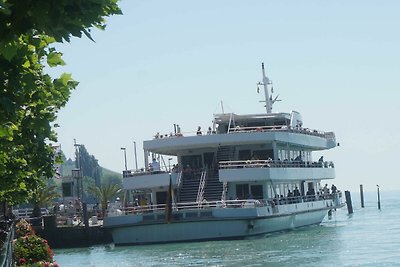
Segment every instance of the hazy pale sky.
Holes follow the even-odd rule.
[[[82,144],[99,160],[100,165],[119,172],[124,168],[123,147],[127,148],[128,168],[134,168],[133,141],[137,142],[138,160],[141,167],[143,161],[142,142],[152,137],[156,132],[165,133],[173,132],[173,123],[179,123],[183,132],[194,131],[199,124],[204,129],[211,125],[213,113],[221,112],[219,104],[222,99],[226,111],[240,114],[264,112],[263,105],[258,102],[263,96],[256,93],[256,83],[261,80],[261,62],[265,62],[268,77],[274,82],[274,89],[283,101],[275,104],[274,111],[285,112],[296,110],[302,114],[305,127],[326,131],[334,131],[340,146],[324,153],[325,159],[335,161],[337,183],[341,189],[356,190],[361,182],[367,191],[374,190],[379,183],[383,190],[400,189],[400,176],[395,168],[399,161],[400,142],[399,138],[400,64],[400,1],[320,1],[268,1],[264,0],[244,1],[229,0],[177,1],[126,0],[119,3],[125,15],[108,18],[106,31],[93,30],[94,43],[86,38],[77,39],[57,47],[63,53],[67,66],[50,72],[70,72],[80,84],[67,105],[59,114],[58,138],[67,157],[73,157],[73,139]]]

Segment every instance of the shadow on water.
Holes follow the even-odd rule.
[[[377,211],[376,202],[372,194],[369,203],[366,197],[366,209],[359,208],[357,201],[354,201],[354,215],[348,215],[345,208],[334,212],[331,219],[325,219],[321,225],[301,228],[290,231],[271,234],[261,237],[244,240],[170,244],[158,245],[116,247],[112,245],[99,246],[83,249],[76,249],[56,250],[56,259],[61,266],[157,266],[297,266],[396,266],[400,261],[398,253],[398,244],[400,244],[400,227],[398,223],[398,216],[400,209],[400,194],[383,195],[381,211]]]

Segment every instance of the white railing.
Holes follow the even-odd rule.
[[[332,161],[318,162],[291,161],[287,161],[261,160],[248,160],[244,161],[219,161],[219,169],[225,169],[248,168],[334,168],[334,164]]]
[[[13,216],[14,214],[17,219],[23,218],[27,219],[33,216],[33,208],[24,208],[22,209],[16,209],[12,210]],[[41,215],[48,215],[49,213],[49,211],[45,208],[41,208]]]
[[[226,199],[226,195],[228,188],[228,184],[227,182],[223,182],[223,187],[221,199],[223,201],[227,200]]]
[[[241,133],[264,132],[269,131],[282,132],[286,132],[299,133],[309,135],[322,137],[331,140],[336,140],[334,132],[327,132],[321,131],[314,129],[298,127],[293,127],[284,125],[266,126],[244,127],[239,126],[233,127],[229,126],[227,132],[221,133],[212,132],[211,135],[218,134],[232,134]],[[188,136],[196,136],[209,135],[206,130],[200,134],[196,131],[192,131],[190,132],[184,132],[177,134],[172,135],[168,135],[154,136],[153,140],[154,139],[165,139]]]
[[[262,199],[247,199],[231,200],[211,201],[176,203],[172,203],[172,210],[175,212],[180,212],[202,210],[212,208],[239,208],[274,207],[281,205],[304,203],[319,201],[332,200],[333,207],[342,205],[342,193],[339,191],[338,193],[322,195],[323,194],[300,196],[292,196],[288,197],[278,196],[274,198]],[[156,213],[161,214],[165,212],[166,204],[157,204],[159,205],[130,206],[119,209],[119,213],[112,212],[107,215],[112,216],[135,214],[141,214]]]
[[[177,187],[180,187],[182,181],[182,177],[183,171],[181,170],[178,175],[177,180]]]
[[[148,175],[152,175],[165,173],[169,173],[169,170],[159,170],[155,171],[151,170],[139,169],[141,170],[124,170],[123,172],[123,176],[124,178],[129,177],[139,176]],[[177,171],[178,170],[173,170],[172,173],[176,173]]]
[[[207,169],[205,168],[202,173],[200,180],[198,191],[196,202],[200,204],[203,200],[204,190],[205,184],[207,173]]]

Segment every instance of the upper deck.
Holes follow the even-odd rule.
[[[214,120],[215,124],[211,131],[203,132],[179,133],[168,136],[157,136],[152,140],[145,141],[143,146],[145,150],[160,154],[171,155],[178,155],[180,151],[191,149],[205,148],[210,147],[258,144],[263,144],[275,142],[284,144],[297,145],[310,150],[322,150],[332,148],[336,146],[336,139],[333,132],[326,132],[304,128],[299,124],[293,124],[293,114],[283,113],[276,114],[250,115],[242,115],[228,114],[216,115]]]

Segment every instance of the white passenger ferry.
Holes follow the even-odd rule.
[[[104,227],[110,228],[115,245],[142,244],[243,238],[320,223],[329,212],[343,206],[341,194],[334,186],[327,188],[328,182],[321,180],[334,179],[335,171],[333,162],[313,158],[312,152],[330,149],[337,145],[334,133],[305,128],[300,114],[294,110],[289,113],[272,113],[272,106],[277,99],[272,97],[272,83],[265,75],[264,65],[262,65],[263,82],[257,85],[264,89],[266,113],[241,115],[226,113],[214,115],[213,126],[203,133],[200,128],[193,134],[189,135],[182,133],[178,125],[174,125],[174,133],[164,136],[157,134],[154,139],[143,142],[146,169],[123,172],[123,186],[126,193],[125,208],[112,211],[104,219]],[[178,163],[172,167],[169,164],[172,158]]]

